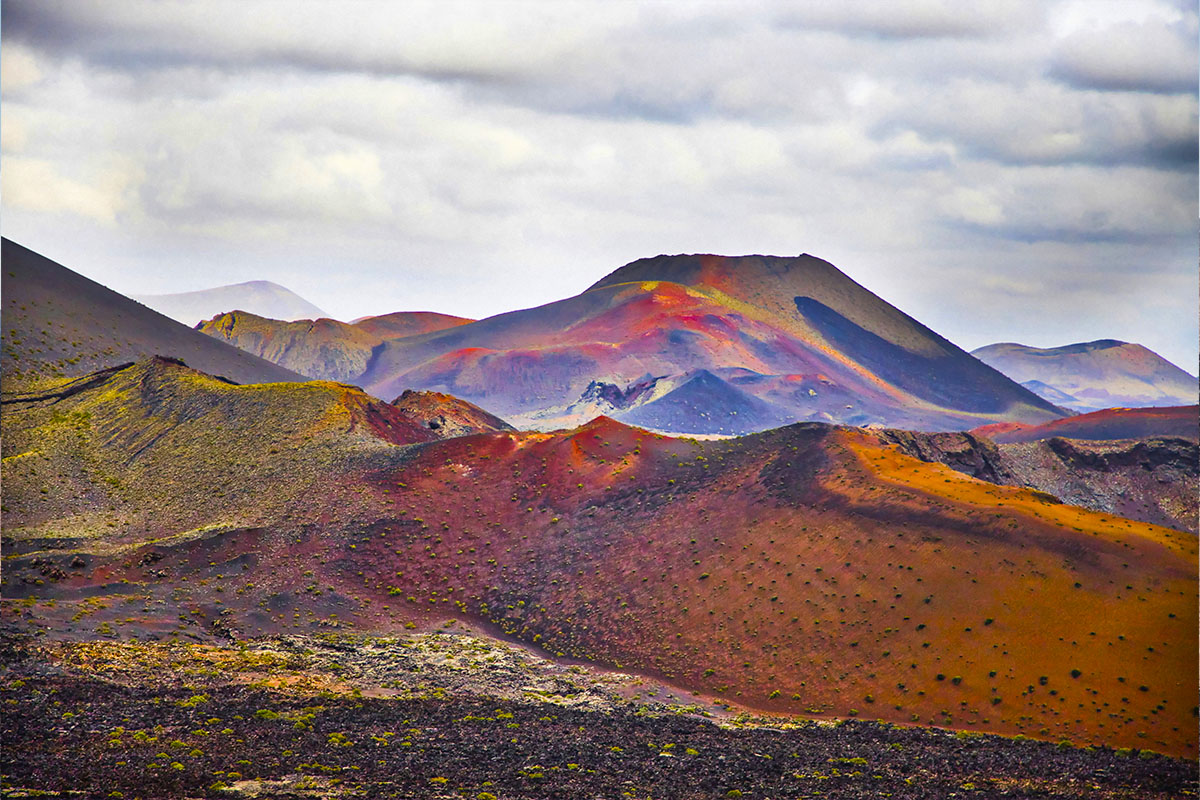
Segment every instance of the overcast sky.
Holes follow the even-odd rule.
[[[967,349],[1000,340],[1047,346],[1100,338],[1140,341],[1195,373],[1197,357],[1197,13],[1193,0],[786,3],[497,3],[164,2],[4,0],[0,54],[3,234],[125,293],[166,293],[260,278],[282,283],[341,319],[407,309],[480,317],[573,295],[625,262],[660,253],[813,253]]]

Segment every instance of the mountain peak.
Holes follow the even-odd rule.
[[[267,280],[253,280],[202,290],[170,294],[148,295],[134,295],[133,299],[183,323],[192,326],[204,320],[232,309],[244,310],[266,318],[287,320],[320,318],[328,316],[325,312],[286,287]]]
[[[1069,400],[1057,400],[1078,412],[1116,406],[1135,407],[1187,405],[1196,401],[1198,386],[1196,378],[1142,345],[1113,339],[1101,339],[1050,348],[1037,348],[1015,343],[998,343],[976,349],[971,354],[1051,401],[1059,394],[1069,396]]]
[[[1145,349],[1140,345],[1114,339],[1102,339],[1093,341],[1076,343],[1047,348],[1041,348],[1014,342],[997,343],[976,349],[972,354],[987,353],[1006,351],[1026,353],[1039,356],[1045,355],[1050,356],[1079,354],[1121,348],[1136,348]]]
[[[5,238],[3,244],[4,279],[2,295],[6,320],[2,363],[6,379],[37,374],[66,377],[81,376],[116,364],[146,359],[160,353],[179,358],[207,373],[225,375],[241,383],[300,380],[301,375],[206,336]]]
[[[807,254],[796,256],[778,256],[757,254],[734,256],[711,254],[662,254],[655,256],[636,260],[619,268],[591,286],[587,291],[623,283],[646,281],[660,281],[691,285],[703,284],[720,288],[727,284],[745,280],[754,280],[757,276],[792,277],[791,273],[811,277],[810,273],[829,272],[841,274],[831,263]]]

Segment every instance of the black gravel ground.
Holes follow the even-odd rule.
[[[545,703],[458,698],[403,700],[325,695],[297,698],[244,686],[218,686],[199,696],[186,689],[142,689],[69,675],[20,675],[19,665],[5,672],[2,719],[4,796],[16,797],[24,790],[129,798],[265,796],[275,797],[524,798],[829,798],[1052,797],[1175,798],[1196,793],[1196,764],[1148,753],[1062,747],[1047,743],[884,726],[867,722],[807,726],[799,730],[725,729],[698,718],[571,710]]]

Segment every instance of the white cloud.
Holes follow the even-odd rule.
[[[1024,28],[1038,21],[1040,14],[1039,4],[1025,0],[993,0],[985,4],[966,4],[952,0],[910,0],[901,4],[884,0],[866,0],[862,2],[793,4],[781,13],[781,18],[792,24],[884,37],[923,39],[974,37],[993,37]]]
[[[1194,34],[1159,19],[1152,19],[1144,22],[1123,22],[1099,28],[1086,28],[1070,35],[1062,41],[1051,67],[1052,74],[1071,84],[1083,87],[1122,91],[1185,92],[1194,95],[1196,90],[1198,62]]]
[[[6,94],[23,90],[32,87],[41,80],[43,73],[36,56],[30,48],[19,44],[5,44],[0,51],[0,91]]]
[[[76,179],[60,174],[52,163],[44,160],[14,156],[8,156],[1,174],[3,202],[7,207],[56,215],[65,213],[81,216],[109,224],[114,223],[120,213],[128,207],[130,186],[137,178],[132,171],[115,168],[90,176],[85,180]]]
[[[18,153],[24,150],[28,142],[28,130],[19,117],[13,116],[14,112],[10,109],[0,117],[0,150],[6,153]]]
[[[1005,215],[1001,204],[990,191],[962,187],[955,189],[939,203],[941,210],[950,220],[959,220],[973,225],[990,226],[998,225],[1004,221]]]

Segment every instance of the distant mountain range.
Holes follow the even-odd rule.
[[[830,263],[814,257],[682,255],[644,259],[624,266],[579,295],[539,307],[380,342],[367,355],[363,344],[349,344],[359,335],[348,327],[319,333],[331,349],[354,349],[357,357],[337,367],[337,376],[383,398],[411,388],[446,392],[482,405],[523,427],[550,429],[578,424],[599,414],[664,431],[726,435],[748,433],[802,420],[937,429],[961,429],[998,421],[1044,422],[1064,414],[1058,407],[1010,380],[851,280]],[[305,374],[328,374],[330,359],[316,352],[296,328],[251,317],[226,315],[200,326],[204,331]]]
[[[315,319],[326,317],[326,313],[291,290],[270,281],[256,280],[190,292],[153,295],[133,295],[131,298],[190,327],[221,312],[240,310],[280,320]]]
[[[1140,344],[1106,339],[1044,349],[1013,343],[998,343],[971,351],[973,355],[1052,403],[1078,411],[1089,411],[1113,407],[1181,406],[1196,404],[1200,393],[1200,383],[1197,378]]]
[[[239,383],[271,382],[304,380],[301,375],[195,331],[5,238],[2,243],[3,279],[0,283],[0,304],[3,310],[3,331],[0,337],[0,367],[6,380],[5,392],[15,385],[40,378],[70,377],[161,354],[183,359],[187,364],[210,374],[223,376]]]

